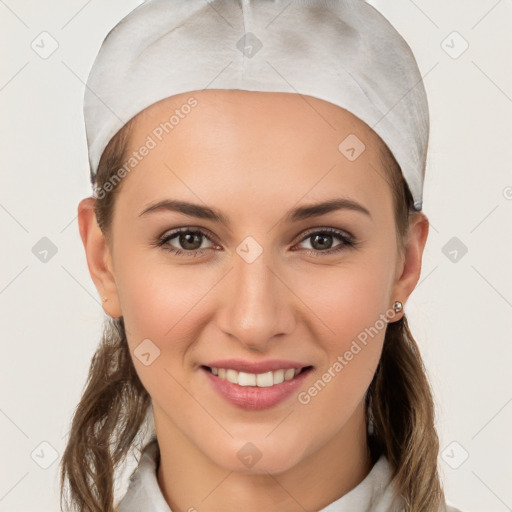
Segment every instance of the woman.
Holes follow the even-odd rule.
[[[438,448],[432,397],[420,354],[406,321],[404,306],[420,277],[422,256],[428,234],[428,220],[421,210],[428,130],[428,109],[420,73],[408,45],[377,11],[361,0],[276,2],[253,1],[149,0],[132,12],[107,35],[86,85],[85,114],[94,195],[79,202],[79,225],[90,272],[110,318],[91,366],[88,384],[76,412],[62,464],[62,484],[69,484],[68,508],[96,511],[284,510],[441,512],[447,509],[437,469]],[[115,472],[132,448],[141,450],[140,462],[120,503],[115,498]],[[152,420],[155,426],[148,443],[142,440]]]

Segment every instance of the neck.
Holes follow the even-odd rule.
[[[370,472],[372,464],[367,442],[364,407],[362,402],[357,410],[344,427],[325,444],[294,466],[279,474],[261,473],[242,473],[221,467],[205,455],[164,416],[162,411],[155,408],[155,425],[160,451],[160,462],[157,472],[158,483],[167,502],[173,512],[224,512],[228,503],[230,509],[241,509],[245,512],[254,512],[264,510],[271,512],[278,511],[302,512],[306,510],[320,510],[347,493],[359,484]]]

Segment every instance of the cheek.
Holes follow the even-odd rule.
[[[200,327],[201,300],[207,290],[198,285],[197,271],[192,271],[193,266],[179,268],[143,256],[138,257],[132,251],[131,255],[119,262],[116,268],[116,279],[118,283],[118,293],[124,320],[128,343],[137,374],[156,405],[165,403],[184,404],[189,402],[190,398],[178,382],[187,387],[188,375],[183,365],[186,361],[186,355],[197,338]],[[189,415],[194,416],[190,410],[181,414],[184,422]]]
[[[185,336],[195,312],[200,309],[200,303],[207,290],[213,286],[214,280],[208,286],[208,276],[201,270],[201,283],[197,272],[191,264],[182,266],[167,264],[161,254],[156,254],[157,249],[148,255],[148,251],[141,251],[138,256],[133,249],[126,252],[131,255],[122,259],[116,267],[116,278],[121,308],[127,329],[136,337],[151,338],[162,341],[166,339],[179,339]]]
[[[336,266],[319,267],[314,271],[302,272],[299,280],[295,275],[294,291],[310,310],[309,317],[316,318],[314,324],[316,328],[315,337],[332,359],[334,354],[342,354],[350,348],[351,341],[357,339],[363,343],[373,337],[383,336],[386,325],[385,318],[390,306],[391,268],[383,265],[379,258],[373,258],[371,253],[360,257],[356,256]]]
[[[364,399],[379,362],[386,331],[387,323],[374,314],[368,305],[355,315],[340,313],[337,319],[331,321],[337,336],[330,338],[329,343],[325,342],[323,346],[326,356],[322,364],[318,366],[308,385],[301,389],[297,397],[299,409],[295,419],[300,423],[304,422],[312,431],[323,432],[317,440],[319,444],[335,435],[353,416],[356,410]]]
[[[315,375],[312,385],[302,390],[303,394],[297,398],[310,411],[320,411],[328,416],[333,426],[342,424],[353,412],[363,397],[371,382],[379,361],[387,327],[386,313],[389,313],[390,267],[383,265],[381,257],[376,250],[374,255],[370,252],[359,259],[353,258],[346,266],[328,267],[305,278],[301,278],[300,285],[295,290],[316,316],[314,339],[324,355]],[[316,421],[313,414],[310,421]]]

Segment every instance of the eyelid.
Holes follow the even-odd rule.
[[[302,234],[302,238],[299,239],[299,241],[303,241],[310,236],[315,233],[328,233],[339,236],[343,236],[350,241],[355,241],[355,237],[350,233],[344,229],[329,227],[316,227],[308,230]]]
[[[218,241],[216,236],[208,229],[203,227],[195,226],[184,226],[180,227],[167,230],[161,235],[156,239],[161,240],[167,238],[172,238],[181,233],[198,233],[204,236],[214,243],[220,245]]]

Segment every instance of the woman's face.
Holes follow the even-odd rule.
[[[127,151],[132,160],[115,203],[109,259],[115,291],[105,306],[110,316],[123,316],[135,368],[153,401],[155,423],[160,440],[175,441],[227,470],[283,472],[314,454],[335,446],[350,447],[355,435],[364,440],[364,397],[379,362],[387,318],[396,322],[401,314],[389,315],[394,300],[405,302],[419,275],[400,280],[405,266],[398,252],[391,193],[380,156],[380,139],[363,123],[348,112],[322,100],[292,94],[209,90],[178,95],[152,106],[138,116]],[[230,369],[245,369],[242,382],[262,384],[257,388],[231,383],[207,369],[215,363]],[[319,209],[306,214],[310,206],[343,199],[357,206]],[[278,382],[288,373],[268,370],[309,368],[290,381]],[[166,201],[189,203],[185,213],[164,206]],[[236,362],[261,363],[260,367],[238,367]],[[236,379],[240,375],[232,371],[226,374]],[[174,113],[174,125],[166,124]]]

